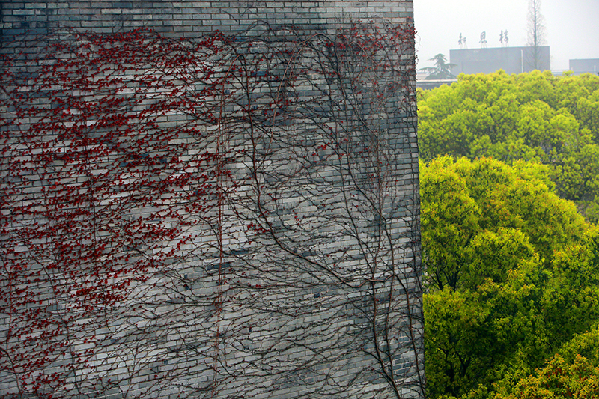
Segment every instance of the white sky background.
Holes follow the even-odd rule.
[[[499,37],[500,31],[509,30],[509,46],[519,46],[526,45],[527,37],[526,31],[527,25],[528,0],[413,0],[415,26],[417,31],[416,42],[419,68],[434,65],[428,59],[439,53],[445,54],[449,62],[449,50],[460,48],[458,42],[461,32],[467,39],[467,48],[473,49],[480,48],[480,33],[486,30],[487,47],[500,47]],[[582,58],[599,58],[599,0],[541,0],[541,11],[545,19],[546,35],[546,44],[551,47],[551,70],[556,71],[568,70],[569,66],[569,59]]]

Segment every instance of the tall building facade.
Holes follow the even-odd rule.
[[[5,398],[424,398],[424,362],[418,172],[412,1],[64,1],[2,2],[1,182],[2,200],[0,255],[4,266],[0,274],[0,391]]]

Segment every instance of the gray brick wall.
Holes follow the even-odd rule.
[[[2,15],[2,31],[4,36],[18,35],[27,31],[38,34],[46,33],[48,29],[66,26],[106,33],[133,29],[144,26],[164,34],[176,37],[198,37],[213,30],[229,31],[244,30],[258,20],[267,21],[274,26],[294,25],[306,28],[322,29],[336,23],[342,15],[359,20],[364,20],[383,17],[388,20],[397,22],[412,17],[413,10],[411,1],[213,1],[109,1],[105,0],[89,1],[37,1],[31,2],[14,0],[0,3]]]
[[[226,85],[228,125],[199,119],[177,110],[155,118],[164,133],[192,127],[201,135],[179,133],[165,143],[140,144],[138,152],[159,160],[168,147],[191,169],[197,167],[197,153],[214,153],[217,136],[221,152],[230,151],[225,163],[237,185],[234,194],[226,195],[217,208],[214,197],[206,199],[207,211],[185,214],[194,223],[183,232],[192,238],[179,248],[172,264],[164,263],[162,271],[149,270],[149,281],[133,283],[126,298],[108,307],[89,312],[97,319],[71,323],[71,331],[39,342],[66,342],[73,353],[93,350],[86,364],[75,365],[70,355],[40,368],[32,365],[33,374],[69,370],[62,385],[42,384],[39,391],[19,389],[22,370],[13,369],[5,358],[0,365],[0,393],[17,397],[53,397],[160,398],[395,398],[423,398],[424,369],[418,182],[414,61],[413,46],[392,55],[392,68],[375,72],[355,54],[322,49],[327,39],[361,21],[381,26],[411,23],[412,1],[1,1],[2,54],[14,54],[26,47],[39,50],[45,43],[18,39],[51,34],[65,39],[73,36],[63,28],[111,34],[147,27],[171,39],[197,40],[218,30],[236,38],[221,54],[209,56],[207,65],[253,66],[246,83],[233,80]],[[21,236],[34,217],[13,219],[10,210],[28,203],[41,207],[44,188],[65,178],[65,159],[58,154],[44,174],[32,167],[25,172],[11,169],[15,165],[31,166],[20,158],[31,139],[17,136],[37,121],[15,116],[4,97],[0,112],[10,121],[2,131],[2,191],[14,193],[3,196],[1,255],[7,263],[29,258]],[[139,89],[144,101],[122,112],[139,112],[166,98],[180,84],[191,95],[209,82],[193,70],[194,83],[187,86],[180,71],[154,71],[165,80],[161,95]],[[68,294],[58,300],[48,293],[57,280],[42,278],[31,291],[42,292],[38,306],[45,312],[68,315],[73,300]],[[22,348],[10,331],[20,328],[8,305],[0,311],[0,348]],[[23,87],[32,86],[24,101],[40,107],[57,108],[23,72],[19,77]],[[94,158],[94,171],[109,170],[106,179],[111,179],[125,161],[111,153]],[[177,238],[138,249],[138,258],[175,247]],[[126,88],[144,86],[137,80],[144,71],[132,69],[123,76]],[[2,271],[0,283],[3,292],[13,294],[12,275]],[[185,213],[184,195],[176,191],[169,206]],[[156,211],[134,203],[126,211],[134,215],[147,215]],[[155,182],[171,177],[170,166],[156,166]],[[269,108],[284,93],[290,104],[275,112]],[[333,68],[349,78],[336,81],[323,72]],[[251,222],[268,229],[263,235],[245,227]],[[59,143],[50,133],[32,141]],[[106,134],[87,119],[90,134]],[[206,98],[206,105],[218,109],[219,98]],[[291,68],[297,75],[293,84],[284,82]],[[20,350],[39,353],[34,341]],[[65,275],[59,277],[61,287],[72,284]],[[252,125],[247,122],[248,113],[261,120]],[[119,97],[135,96],[123,89]],[[65,96],[81,96],[65,89]],[[285,51],[302,56],[290,59]],[[90,93],[86,102],[98,97]],[[252,111],[242,111],[250,103]]]

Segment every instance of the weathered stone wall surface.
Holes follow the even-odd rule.
[[[33,78],[38,71],[30,66],[3,80],[0,188],[2,196],[0,260],[6,266],[0,273],[0,349],[0,393],[8,397],[129,398],[424,398],[424,367],[414,57],[413,41],[394,49],[375,49],[371,58],[365,57],[366,36],[388,32],[386,44],[396,41],[391,26],[410,27],[413,1],[88,1],[0,1],[2,53],[13,56],[25,48],[42,49],[45,43],[16,39],[37,37],[70,40],[78,30],[108,35],[146,27],[166,37],[154,43],[168,48],[168,40],[183,38],[191,43],[220,31],[234,38],[217,52],[206,50],[197,64],[165,67],[164,56],[148,57],[121,70],[116,59],[90,81],[99,91],[84,93],[74,84],[46,87]],[[98,280],[84,278],[109,264],[119,265],[108,286],[120,290],[118,300],[96,295],[92,307],[85,307],[86,294]],[[101,79],[107,79],[114,105],[105,116],[92,119],[72,103],[97,104],[102,95]],[[124,238],[137,218],[161,233],[160,240]],[[45,231],[63,223],[61,214],[80,207],[95,220],[74,216],[64,228],[78,237]],[[91,261],[81,264],[59,252],[78,246],[95,248],[100,242],[103,253],[91,248]],[[71,155],[101,136],[85,167]],[[137,182],[132,164],[142,164],[148,158],[145,183]],[[38,315],[52,321],[31,331],[22,324]],[[55,131],[80,124],[76,139],[67,140]],[[70,280],[60,262],[83,266]],[[19,280],[22,265],[41,272]],[[37,302],[15,305],[14,298],[28,294]],[[77,187],[94,180],[95,197]],[[145,269],[149,278],[143,281],[127,273]],[[28,352],[34,357],[42,354],[52,361],[38,362],[21,355]],[[11,103],[10,89],[24,94],[19,103]],[[68,48],[59,50],[56,59],[69,60]],[[151,74],[163,82],[154,88],[146,78]],[[157,190],[158,182],[169,182],[169,191]],[[38,111],[28,115],[19,112],[30,105]],[[74,99],[68,106],[54,98]],[[342,36],[358,32],[348,43]],[[168,102],[180,96],[186,104]],[[54,114],[56,126],[44,120]],[[231,79],[218,81],[231,70]],[[139,140],[142,131],[152,139]],[[49,215],[53,205],[60,215]],[[111,124],[122,116],[123,125]]]
[[[40,34],[46,33],[48,29],[64,26],[93,30],[99,33],[109,33],[143,27],[147,27],[163,34],[179,37],[197,37],[215,30],[227,31],[244,30],[258,21],[266,21],[275,26],[291,25],[320,28],[338,23],[340,19],[348,18],[364,20],[382,17],[390,21],[401,22],[413,16],[412,1],[229,1],[115,1],[111,0],[81,1],[17,1],[1,2],[3,36],[21,34],[27,31]]]

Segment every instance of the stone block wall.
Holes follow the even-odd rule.
[[[424,363],[419,216],[414,57],[409,1],[97,1],[1,2],[3,73],[0,186],[2,195],[0,297],[0,391],[5,397],[142,398],[424,398]],[[52,80],[54,71],[63,72],[61,82]],[[47,43],[64,44],[48,52]],[[153,52],[141,50],[151,42]],[[70,78],[81,73],[85,81]]]
[[[43,35],[47,30],[62,26],[67,26],[94,31],[100,33],[110,33],[142,27],[148,27],[160,33],[176,37],[198,37],[215,30],[228,31],[245,30],[257,21],[266,21],[275,26],[290,25],[320,29],[338,23],[339,19],[350,18],[358,20],[366,20],[383,17],[389,21],[400,22],[413,16],[412,1],[256,1],[246,0],[232,1],[228,0],[212,1],[120,1],[107,0],[85,1],[20,1],[1,1],[3,37],[28,32]]]

